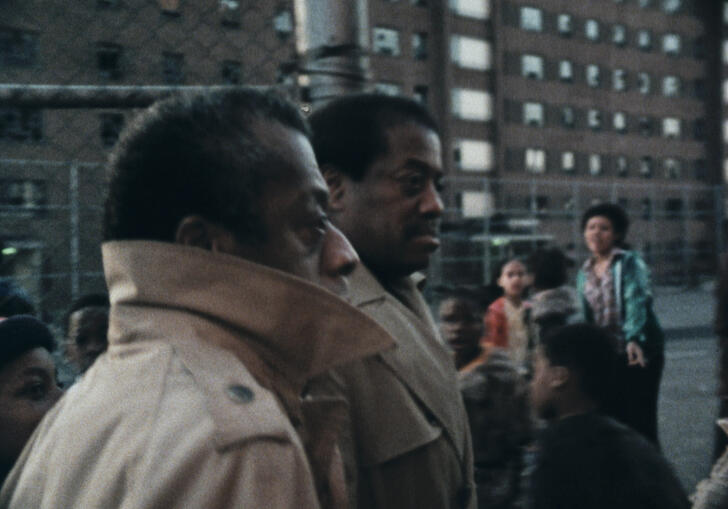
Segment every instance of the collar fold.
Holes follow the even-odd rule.
[[[196,317],[205,323],[208,330],[210,326],[235,339],[222,346],[234,350],[250,348],[297,386],[302,387],[309,379],[343,363],[387,349],[395,343],[392,337],[372,319],[329,291],[295,276],[229,255],[177,244],[151,241],[113,241],[102,245],[103,263],[112,306],[111,322],[127,308],[173,309]],[[109,343],[129,342],[139,337],[145,337],[145,330],[120,330],[112,326],[109,332]],[[174,324],[139,322],[139,329],[154,327],[153,337],[161,337],[159,327],[174,328]]]

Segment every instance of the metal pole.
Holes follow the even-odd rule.
[[[80,214],[79,207],[79,187],[78,164],[72,161],[69,171],[69,206],[70,242],[70,272],[71,300],[78,298],[80,292],[79,273],[80,258],[79,239],[79,218]]]
[[[368,77],[368,17],[366,0],[294,0],[296,22],[296,44],[299,62],[299,77],[309,89],[311,103],[318,104],[335,97],[364,90]]]

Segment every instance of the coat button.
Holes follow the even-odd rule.
[[[253,401],[254,397],[253,391],[249,388],[243,385],[230,385],[226,390],[227,395],[236,403],[249,403]]]

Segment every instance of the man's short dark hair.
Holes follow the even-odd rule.
[[[90,294],[85,294],[73,301],[65,313],[63,318],[63,322],[62,326],[64,331],[64,335],[68,335],[69,322],[71,315],[77,311],[87,308],[95,307],[102,308],[110,308],[110,303],[108,295],[104,293],[92,293]]]
[[[604,329],[592,324],[580,323],[561,327],[548,334],[540,341],[545,356],[551,365],[563,366],[576,373],[582,391],[600,405],[604,406],[611,402],[614,375],[618,360],[616,340],[613,335]]]
[[[602,216],[607,218],[611,223],[615,233],[618,238],[616,244],[621,245],[625,238],[629,227],[629,219],[626,213],[622,207],[613,203],[599,203],[588,208],[582,216],[581,223],[581,229],[584,230],[589,219],[596,216]]]
[[[379,94],[357,94],[336,99],[314,112],[309,118],[313,132],[313,148],[320,166],[329,165],[333,166],[353,180],[360,181],[375,160],[388,152],[386,130],[392,127],[410,123],[419,125],[438,133],[437,123],[427,109],[415,100],[399,96],[390,96]]]
[[[228,229],[242,242],[256,242],[265,238],[258,202],[265,187],[289,166],[275,151],[275,140],[261,140],[255,130],[259,122],[276,122],[310,136],[308,125],[295,105],[270,91],[250,88],[177,95],[154,104],[131,123],[122,134],[109,159],[109,168],[111,176],[104,221],[104,240],[124,240],[137,239],[173,241],[178,222],[187,215],[199,215]]]

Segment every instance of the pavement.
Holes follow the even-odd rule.
[[[713,444],[716,428],[714,422],[717,415],[718,401],[715,394],[717,383],[717,341],[712,329],[715,306],[714,287],[710,282],[693,288],[663,287],[654,288],[654,308],[664,330],[666,338],[666,362],[661,385],[659,408],[659,429],[661,445],[666,458],[672,463],[686,491],[691,494],[698,481],[709,475],[712,462]]]
[[[714,295],[714,286],[711,281],[698,286],[689,288],[661,286],[653,288],[654,300],[654,309],[665,333],[667,339],[689,339],[693,337],[705,337],[712,334],[712,327],[714,319],[715,300]]]

